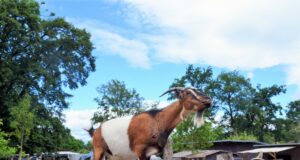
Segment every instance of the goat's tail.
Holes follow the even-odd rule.
[[[92,138],[95,130],[93,127],[93,126],[89,129],[85,129],[89,134]]]

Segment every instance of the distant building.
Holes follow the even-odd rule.
[[[268,143],[258,142],[260,141],[246,140],[219,140],[217,141],[213,141],[213,146],[208,149],[217,150],[222,150],[229,151],[234,153],[238,153],[238,152],[246,150],[253,149],[254,145],[265,145]]]
[[[81,156],[81,154],[76,152],[68,151],[58,151],[60,152],[56,152],[56,156],[55,160],[79,160]]]
[[[231,152],[237,154],[240,159],[245,158],[250,159],[257,156],[257,154],[255,153],[250,153],[246,156],[248,157],[244,157],[244,155],[240,153],[239,152],[252,149],[254,148],[254,145],[265,145],[268,143],[258,142],[260,141],[248,140],[216,140],[218,141],[213,141],[213,146],[208,149],[217,150],[222,150]],[[237,159],[239,158],[234,158]]]
[[[179,152],[173,155],[173,160],[234,160],[234,156],[235,157],[237,156],[231,152],[220,150],[198,150],[200,151],[195,151],[194,153],[191,151],[185,151]]]
[[[246,157],[245,155],[250,154],[256,154],[258,158],[267,159],[271,159],[290,160],[300,160],[300,144],[298,143],[292,143],[290,144],[272,144],[258,145],[254,145],[254,147],[253,149],[240,152],[241,153]]]

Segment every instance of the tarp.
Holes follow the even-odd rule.
[[[181,152],[180,152],[173,154],[173,157],[176,158],[183,158],[187,156],[192,154],[192,151],[183,151]]]
[[[190,155],[189,155],[186,157],[190,159],[197,158],[204,158],[210,155],[215,154],[220,152],[221,153],[229,153],[224,151],[218,150],[202,150],[204,151],[199,151],[198,153]]]
[[[249,150],[243,151],[238,153],[261,153],[259,152],[266,153],[275,153],[287,150],[294,148],[296,147],[271,147],[267,148],[260,148]]]

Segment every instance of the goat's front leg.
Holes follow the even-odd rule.
[[[137,156],[138,156],[138,160],[150,160],[150,157],[147,157],[145,151],[145,145],[137,145],[134,147],[134,151]]]
[[[140,156],[138,160],[150,160],[150,157],[142,156],[141,157]]]

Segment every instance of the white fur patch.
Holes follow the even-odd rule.
[[[136,160],[137,156],[134,154],[130,148],[128,133],[128,128],[132,118],[131,116],[129,117],[124,117],[113,119],[103,123],[101,127],[101,131],[104,139],[113,155],[125,160]]]
[[[198,127],[202,126],[204,123],[204,111],[199,111],[195,113],[194,121],[194,125],[196,125]]]

